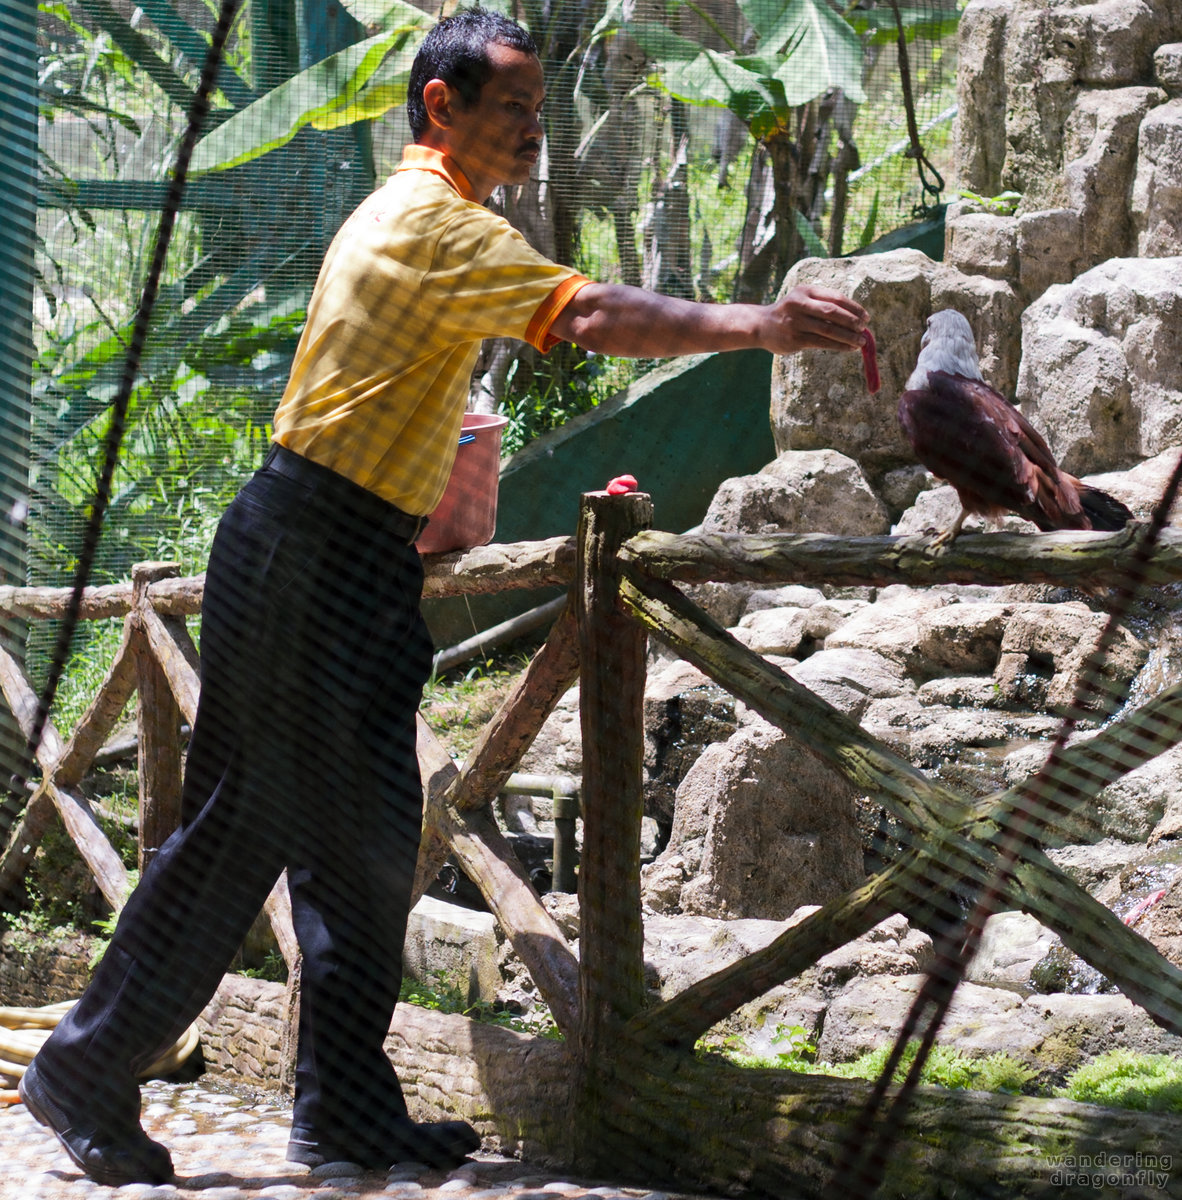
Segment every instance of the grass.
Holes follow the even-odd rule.
[[[1182,1113],[1182,1057],[1163,1054],[1139,1054],[1127,1049],[1114,1049],[1074,1069],[1061,1087],[1040,1086],[1036,1072],[1026,1062],[1000,1051],[986,1056],[970,1056],[948,1046],[936,1045],[921,1074],[920,1083],[955,1090],[969,1089],[995,1093],[1063,1098],[1105,1106],[1149,1112]],[[754,1056],[746,1053],[740,1037],[734,1035],[721,1039],[702,1039],[697,1048],[699,1055],[720,1054],[744,1068],[773,1068],[795,1072],[871,1081],[880,1077],[893,1047],[886,1044],[845,1063],[816,1062],[816,1048],[801,1026],[779,1027],[773,1044],[782,1044],[785,1050],[773,1056]],[[901,1084],[915,1059],[919,1043],[909,1044],[892,1079]]]
[[[400,1001],[439,1012],[459,1014],[482,1023],[493,1024],[520,1032],[557,1040],[563,1038],[548,1009],[543,1004],[527,1014],[513,1012],[488,1001],[478,999],[470,1002],[466,989],[444,971],[433,972],[430,981],[419,981],[404,977],[400,992]]]
[[[1072,1072],[1060,1094],[1073,1100],[1150,1112],[1182,1112],[1182,1058],[1170,1055],[1140,1055],[1126,1049],[1115,1049],[1102,1055]]]
[[[532,649],[525,649],[526,643],[518,642],[508,649],[497,651],[470,664],[464,664],[438,675],[433,675],[426,685],[420,711],[429,726],[455,759],[461,760],[467,756],[488,720],[494,716],[528,662]]]

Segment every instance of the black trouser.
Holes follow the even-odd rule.
[[[423,574],[418,553],[406,540],[406,516],[338,476],[286,455],[273,465],[274,453],[225,512],[211,551],[202,609],[202,692],[186,767],[180,827],[154,857],[126,907],[89,989],[45,1045],[37,1061],[48,1082],[87,1101],[99,1123],[139,1117],[133,1076],[182,1033],[207,1003],[282,869],[288,869],[295,929],[303,954],[293,1130],[302,1137],[348,1144],[407,1113],[398,1080],[382,1047],[401,982],[401,958],[421,825],[421,787],[415,751],[414,721],[432,650],[419,610]]]

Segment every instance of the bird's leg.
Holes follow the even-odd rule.
[[[944,553],[959,534],[963,525],[970,513],[962,506],[957,517],[951,526],[933,539],[929,546],[929,553],[936,555]]]

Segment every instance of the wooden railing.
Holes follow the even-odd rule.
[[[576,538],[497,546],[427,559],[426,596],[557,585],[570,589],[568,605],[463,764],[458,767],[420,718],[418,747],[426,800],[416,899],[451,854],[480,889],[566,1037],[571,1097],[569,1143],[581,1168],[611,1173],[625,1168],[716,1187],[750,1185],[778,1194],[822,1195],[839,1139],[861,1093],[855,1082],[734,1070],[693,1058],[694,1042],[715,1023],[898,911],[929,931],[949,919],[949,897],[962,884],[988,881],[996,866],[1000,833],[1031,800],[1025,783],[984,798],[968,798],[924,775],[845,716],[720,628],[675,585],[708,581],[825,582],[846,585],[1043,582],[1100,588],[1123,580],[1136,553],[1137,528],[1116,534],[963,536],[940,558],[927,553],[922,539],[675,536],[652,531],[648,496],[585,495]],[[913,839],[893,863],[752,954],[659,1004],[646,1002],[640,886],[645,648],[650,631],[891,811]],[[174,822],[179,795],[180,721],[192,721],[197,695],[197,658],[182,617],[197,610],[202,580],[173,578],[167,565],[144,564],[129,585],[88,591],[83,617],[125,616],[123,642],[102,687],[67,742],[50,727],[38,759],[43,775],[0,860],[0,892],[19,878],[54,810],[58,812],[111,905],[122,904],[127,876],[77,786],[133,690],[139,689],[142,853],[150,853]],[[970,1194],[1021,1194],[1053,1159],[1079,1145],[1138,1151],[1172,1121],[1170,1137],[1182,1136],[1182,1119],[1099,1112],[1016,1096],[995,1105],[969,1096],[918,1107],[893,1171],[905,1174],[938,1153],[943,1185]],[[579,955],[567,943],[496,824],[491,805],[560,698],[580,680],[583,756]],[[1006,890],[1007,905],[1031,913],[1168,1030],[1182,1035],[1182,971],[1064,874],[1032,842]],[[1061,798],[1068,808],[1086,804],[1104,787],[1182,739],[1182,684],[1176,684],[1066,751]],[[61,615],[64,590],[3,589],[0,609],[30,619]],[[12,711],[27,728],[35,698],[17,663],[2,656],[0,682]],[[1182,535],[1167,530],[1152,563],[1152,584],[1182,579]],[[267,904],[285,958],[296,971],[299,958],[282,880]],[[1023,1152],[993,1153],[1005,1122],[1021,1123]]]

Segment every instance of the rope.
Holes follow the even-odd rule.
[[[915,160],[924,199],[915,208],[916,215],[927,217],[939,203],[940,196],[945,186],[943,178],[927,156],[922,145],[916,114],[909,59],[903,22],[898,0],[889,0],[896,21],[899,71],[910,145],[909,156]]]
[[[26,791],[27,780],[22,773],[35,765],[56,693],[70,653],[70,646],[78,624],[84,592],[93,568],[123,438],[132,390],[138,377],[144,348],[175,224],[182,202],[191,157],[209,108],[228,37],[240,0],[223,0],[188,116],[186,129],[179,146],[154,245],[153,253],[128,343],[119,388],[111,407],[111,419],[106,438],[103,461],[84,531],[68,607],[57,636],[44,688],[40,695],[28,737],[25,765],[11,785],[18,797]]]

